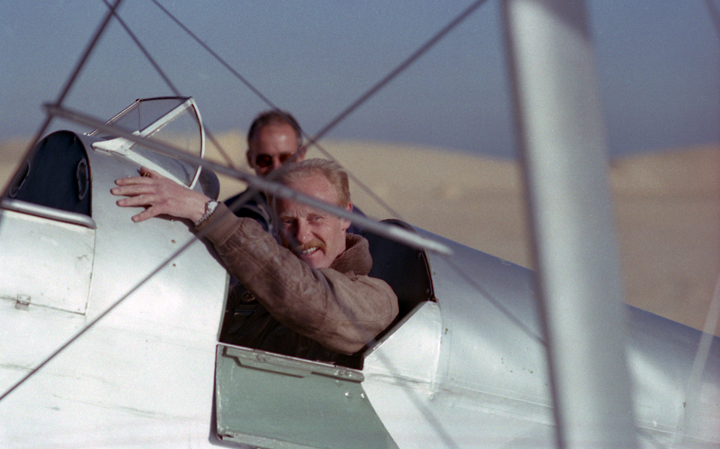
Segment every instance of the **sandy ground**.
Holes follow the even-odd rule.
[[[627,303],[697,328],[703,328],[720,267],[720,147],[696,147],[617,159],[611,165],[610,180],[615,202],[616,222]],[[355,175],[351,187],[354,201],[368,215],[374,218],[399,218],[435,233],[518,264],[532,268],[529,247],[529,230],[522,192],[521,171],[516,163],[436,149],[392,144],[324,141],[321,146]],[[0,178],[5,182],[13,171],[24,149],[24,140],[19,139],[0,143]],[[245,171],[244,156],[237,150],[245,148],[240,133],[229,133],[218,138],[222,146],[232,152],[233,163]],[[230,196],[245,187],[240,182],[221,178],[221,199]],[[311,149],[308,157],[325,157],[318,149]],[[219,161],[224,160],[212,149],[209,158]]]

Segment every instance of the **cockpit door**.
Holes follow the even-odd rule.
[[[216,369],[216,395],[215,399],[217,435],[222,440],[265,448],[328,448],[339,449],[398,448],[372,407],[362,387],[363,376],[361,371],[238,347],[220,344],[217,348]]]

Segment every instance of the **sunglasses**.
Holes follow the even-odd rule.
[[[271,166],[273,162],[274,157],[270,155],[264,154],[256,155],[255,162],[256,165],[261,168],[265,168]],[[281,164],[293,157],[295,153],[282,153],[276,156],[279,160]]]

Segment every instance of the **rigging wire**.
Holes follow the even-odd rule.
[[[95,326],[99,322],[114,310],[153,278],[158,273],[186,251],[193,243],[200,242],[203,237],[220,223],[217,222],[200,231],[164,260],[159,263],[157,267],[148,274],[97,316],[91,320],[81,329],[8,389],[0,395],[0,403],[14,391],[31,378],[66,349]],[[442,424],[412,390],[405,389],[405,394],[420,412],[430,426],[435,429],[448,448],[460,448]],[[381,356],[382,361],[391,369],[395,370],[395,364],[385,356]],[[370,337],[367,346],[372,348],[377,342],[374,337]],[[356,321],[355,326],[362,327],[360,323]]]
[[[451,30],[458,25],[486,0],[478,0],[427,42],[394,70],[347,108],[319,132],[309,143],[317,147],[330,158],[335,159],[318,145],[317,141],[366,101],[373,96],[387,84],[401,73],[423,54],[427,51]],[[93,327],[150,279],[168,263],[183,252],[197,239],[193,238],[161,264],[134,287],[89,323],[74,336],[61,346],[13,386],[0,396],[1,401],[40,370],[58,355]],[[179,92],[152,57],[125,23],[115,12],[115,8],[112,8],[106,19],[102,28],[106,25],[110,17],[114,15],[168,85],[178,96]],[[181,24],[176,22],[183,28],[233,73],[241,80],[245,80],[233,69]],[[444,430],[440,423],[429,423],[438,430],[448,444],[455,445],[451,438]],[[272,106],[275,106],[246,81],[242,81],[252,90]],[[94,47],[101,33],[98,33],[87,53]],[[152,1],[163,10],[167,12],[156,0]],[[68,83],[67,89],[63,92],[62,99],[72,83]],[[432,418],[432,415],[425,411],[426,418]],[[390,208],[386,206],[394,215],[400,216]],[[357,181],[365,189],[369,191],[361,182]],[[118,0],[115,6],[122,1]],[[464,278],[468,277],[461,272]],[[50,113],[49,119],[53,118]]]
[[[422,45],[414,52],[334,118],[313,137],[309,139],[308,145],[315,145],[328,158],[338,162],[335,158],[320,147],[317,141],[321,139],[359,107],[371,98],[390,82],[403,72],[451,31],[459,25],[488,0],[476,0]],[[265,96],[238,72],[234,69],[195,34],[174,16],[156,0],[152,0],[160,9],[234,75],[272,109],[280,109],[269,98]],[[518,319],[496,299],[489,295],[469,276],[456,263],[451,263],[451,267],[472,286],[492,303],[497,309],[531,338],[544,345],[544,340]],[[402,219],[399,213],[395,211],[366,186],[349,174],[362,188],[397,218]]]
[[[710,355],[710,348],[715,338],[715,333],[720,316],[720,276],[718,276],[706,317],[702,332],[699,339],[697,349],[686,385],[685,396],[685,402],[686,406],[684,412],[680,417],[676,428],[681,429],[671,445],[672,448],[683,440],[689,426],[689,420],[694,417],[693,413],[697,407],[700,396],[703,375]]]
[[[547,346],[545,339],[518,318],[493,295],[484,288],[482,287],[453,260],[448,257],[447,262],[456,273],[460,275],[463,279],[486,299],[490,303],[520,330],[533,340],[545,347]],[[532,295],[536,295],[535,291]]]
[[[476,0],[429,39],[407,58],[332,120],[313,137],[306,136],[309,141],[307,145],[312,145],[319,149],[327,158],[339,163],[339,161],[319,145],[318,141],[359,107],[371,98],[390,82],[403,72],[466,19],[487,0]],[[151,0],[155,5],[224,67],[269,106],[277,111],[281,109],[274,103],[236,70],[206,43],[156,0]],[[346,170],[349,177],[362,189],[393,216],[405,221],[400,214],[391,207],[353,174],[350,170]],[[179,93],[148,52],[142,46],[139,41],[124,23],[116,14],[123,26],[163,78],[174,92]],[[235,168],[229,158],[219,143],[213,139],[215,145],[230,163],[231,168]]]
[[[211,48],[185,25],[156,0],[150,0],[163,12],[204,49],[249,89],[263,101],[273,109],[279,109],[272,101],[256,88],[244,77]]]
[[[404,71],[429,50],[451,31],[461,23],[468,17],[479,7],[488,0],[476,0],[467,8],[431,38],[387,75],[362,95],[353,103],[340,113],[323,128],[313,137],[308,141],[311,146],[336,126],[359,107],[371,98],[391,81]],[[381,204],[385,204],[374,192],[362,183],[359,183],[363,190],[370,195]],[[399,214],[386,206],[386,209],[400,218]]]
[[[183,245],[144,278],[97,316],[86,324],[84,327],[48,356],[40,363],[26,374],[0,396],[0,402],[33,376],[57,356],[97,324],[102,319],[134,293],[161,270],[169,263],[179,256],[193,243],[200,240],[193,237]]]
[[[356,109],[381,89],[415,60],[431,47],[436,42],[432,42],[432,44],[422,51],[418,50],[408,59],[342,112],[311,139],[310,144],[314,145],[329,158],[335,160],[332,156],[328,154],[321,148],[317,142],[320,139]],[[57,101],[55,105],[60,105],[69,91],[76,77],[79,73],[93,48],[112,15],[115,14],[122,25],[123,23],[114,10],[118,7],[122,0],[117,0],[112,8],[108,3],[107,0],[103,0],[111,11],[99,29],[92,42],[88,47],[75,72],[68,81]],[[0,398],[1,402],[8,394],[28,378],[43,367],[52,358],[63,350],[83,334],[98,321],[118,305],[121,301],[125,299],[140,287],[140,283],[90,323],[78,334],[60,348],[48,359],[32,371],[17,385],[5,393]],[[720,17],[711,0],[706,0],[714,25],[720,34]],[[183,251],[194,241],[192,240],[154,271],[148,275],[147,280],[155,274],[170,260],[178,255]],[[53,116],[49,114],[45,123],[34,140],[30,143],[37,141],[51,121]],[[162,75],[160,68],[156,67],[156,69],[166,81],[172,90],[176,91],[169,79]],[[471,7],[472,11],[487,0],[477,0]],[[266,98],[248,83],[245,84],[261,98]],[[713,298],[713,303],[716,303],[718,298],[718,287],[720,287],[720,279]],[[143,50],[143,51],[154,66],[156,66],[151,56]],[[238,77],[244,79],[228,65],[228,69]],[[226,64],[213,51],[208,49],[211,53],[224,64]],[[227,156],[219,145],[213,141],[223,154],[227,159]],[[166,11],[156,0],[152,0],[157,6]],[[268,104],[277,109],[269,100],[265,100]],[[201,43],[189,30],[188,29],[188,33]],[[357,183],[365,189],[365,186],[361,182]],[[470,284],[477,288],[477,284],[473,282]],[[468,278],[464,273],[460,272],[464,278]],[[123,25],[128,33],[132,35],[130,31]],[[708,322],[706,322],[706,332],[708,328]],[[178,23],[181,27],[185,28],[183,24]],[[232,163],[228,158],[228,162],[232,165]],[[424,46],[421,49],[428,45],[430,41]],[[141,49],[139,42],[136,42]],[[714,320],[717,322],[717,315]],[[381,200],[380,204],[385,204]],[[467,14],[464,12],[461,16]],[[443,36],[439,36],[437,40]]]
[[[483,4],[487,0],[477,0],[464,11],[382,79],[341,112],[316,134],[308,139],[308,144],[316,147],[328,158],[338,162],[335,158],[319,145],[318,141],[402,72],[472,13],[475,9]],[[274,109],[280,109],[263,95],[249,82],[233,69],[203,42],[155,0],[151,0],[226,67],[260,98]],[[703,338],[700,343],[693,368],[693,379],[701,375],[703,367],[707,359],[710,344],[707,338]],[[484,295],[505,315],[526,334],[544,345],[543,339],[516,318],[496,300]],[[720,301],[720,280],[719,278],[705,327],[706,335],[717,320],[717,308],[713,306]],[[387,205],[366,186],[349,173],[359,186],[396,217],[400,218],[399,214]],[[711,0],[705,0],[715,28],[720,34],[720,15]],[[482,288],[476,283],[455,263],[451,263],[452,268],[458,273],[478,291],[483,292]]]
[[[136,34],[132,31],[123,19],[122,19],[117,11],[113,10],[113,15],[138,48],[144,55],[159,75],[168,86],[175,96],[183,96],[177,88],[172,82],[156,61],[151,55],[147,49],[140,41]],[[110,7],[108,0],[103,0],[106,6]]]
[[[51,361],[91,329],[101,320],[115,309],[154,277],[159,272],[184,252],[194,243],[201,240],[208,232],[221,223],[217,222],[199,231],[177,250],[163,261],[134,286],[101,313],[90,321],[80,330],[13,385],[0,396],[0,402],[32,377]],[[431,427],[437,431],[438,435],[449,448],[459,448],[451,436],[428,408],[411,391],[407,391],[406,396],[412,401]],[[142,138],[112,127],[101,123],[88,123],[87,124],[110,133],[114,132],[121,135],[126,134],[125,138],[142,141]],[[180,159],[187,158],[192,162],[199,163],[193,156],[185,155],[180,150],[175,150],[170,147],[164,148],[154,148],[153,141],[144,139],[149,148],[160,152],[173,150],[174,156]],[[52,105],[47,105],[50,115],[58,115],[68,118],[73,119],[71,111],[63,110]],[[377,342],[373,336],[366,336],[368,348],[374,346]],[[203,162],[221,173],[230,170],[220,166],[212,167],[213,163]],[[386,366],[393,367],[393,363],[385,357],[381,357]],[[355,326],[362,330],[363,326],[359,321],[353,320]],[[253,194],[252,190],[241,197]],[[82,120],[73,120],[82,123]]]
[[[207,44],[194,33],[176,17],[156,0],[152,0],[154,4],[194,40],[225,68],[273,110],[282,111],[282,109],[266,96],[235,69]],[[350,171],[346,169],[349,178],[353,181],[363,190],[395,218],[402,219],[401,215],[385,202]],[[311,145],[318,149],[325,157],[339,164],[344,167],[340,162],[319,144],[318,139],[315,139],[306,145]],[[302,134],[306,139],[311,140],[309,135],[303,129]],[[219,148],[219,144],[212,142]]]
[[[108,5],[109,10],[101,22],[90,41],[64,86],[60,94],[54,104],[60,106],[69,92],[86,63],[88,59],[108,25],[115,11],[123,0],[116,0],[113,5]],[[35,143],[39,141],[47,129],[51,122],[53,117],[51,115],[47,115],[45,120],[36,133],[33,139],[29,143],[25,153],[30,157],[32,153]]]
[[[152,56],[133,31],[129,27],[116,11],[113,9],[114,16],[123,28],[163,80],[168,86],[175,96],[181,97],[183,96],[167,75]],[[230,167],[235,168],[232,158],[228,154],[210,131],[206,125],[204,125],[204,130],[207,137],[215,146]],[[108,0],[102,0],[109,7]]]
[[[715,338],[715,334],[720,316],[720,275],[719,275],[711,298],[702,332],[699,339],[698,344],[689,375],[685,386],[686,406],[684,413],[680,417],[676,427],[681,430],[671,443],[670,447],[674,447],[683,440],[687,431],[692,414],[697,405],[703,375],[705,371],[710,354],[710,348]],[[720,13],[712,0],[706,0],[708,13],[720,41]]]
[[[359,107],[371,98],[391,81],[404,71],[449,33],[466,19],[479,7],[488,0],[476,0],[451,21],[388,74],[363,94],[332,120],[313,137],[307,136],[309,145],[315,146],[327,158],[339,163],[332,155],[319,145],[318,141]],[[278,106],[262,93],[218,54],[156,0],[152,0],[162,11],[219,62],[272,109],[279,110]],[[348,170],[348,176],[363,190],[392,215],[396,218],[402,219],[401,215],[391,207]]]
[[[202,166],[221,174],[246,182],[253,187],[267,192],[271,195],[290,199],[330,213],[336,216],[359,224],[369,231],[416,249],[433,251],[443,255],[449,256],[454,253],[448,246],[414,232],[376,221],[337,206],[299,192],[285,185],[260,177],[238,171],[217,163],[186,153],[182,150],[153,139],[138,135],[79,112],[49,104],[44,104],[45,109],[48,113],[62,117],[72,121],[92,127],[118,137],[137,143],[150,150],[195,166]]]
[[[450,31],[458,25],[486,0],[478,0],[447,25],[389,74],[345,110],[328,125],[312,140],[311,144],[317,145],[317,140],[334,127],[354,110],[374,95],[383,87],[402,72]],[[108,6],[109,11],[85,52],[78,66],[66,84],[57,102],[49,106],[62,110],[61,102],[67,94],[107,26],[110,19],[114,16],[174,93],[180,95],[178,90],[132,31],[117,13],[116,9],[122,0],[117,0],[115,5],[109,5],[106,0],[102,0]],[[274,106],[271,102],[251,85],[236,71],[182,24],[155,0],[152,1],[165,12],[180,26],[242,81],[254,92],[271,105]],[[1,400],[61,352],[91,327],[96,321],[90,325],[53,353],[9,391],[0,396]],[[99,316],[98,320],[109,313],[118,304],[132,292],[131,291]],[[49,112],[47,122],[49,122],[55,114]],[[148,278],[157,272],[156,269]]]
[[[320,139],[364,103],[372,97],[386,85],[404,71],[429,50],[451,31],[466,19],[479,7],[488,0],[476,0],[456,17],[438,32],[382,79],[362,95],[353,103],[340,113],[315,135],[310,141],[311,143]]]

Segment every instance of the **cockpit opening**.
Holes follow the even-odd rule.
[[[59,210],[91,216],[91,180],[88,161],[84,146],[80,139],[73,133],[68,131],[60,131],[49,135],[40,141],[33,150],[32,157],[25,161],[16,175],[8,189],[7,196],[12,199],[19,200]]]
[[[394,330],[410,312],[423,302],[434,300],[434,293],[426,255],[423,251],[414,249],[375,234],[363,231],[362,235],[368,239],[374,266],[368,275],[383,280],[389,284],[398,297],[399,314],[390,326],[376,337],[376,342]],[[297,341],[298,336],[291,332],[281,332],[275,329],[269,334],[261,329],[249,328],[248,322],[255,327],[263,325],[262,319],[245,320],[236,315],[250,315],[260,313],[269,314],[263,309],[261,313],[256,311],[257,305],[251,293],[235,293],[228,301],[220,336],[220,342],[268,351],[267,344],[261,347],[259,342],[276,341],[277,350],[269,351],[288,355],[282,348],[295,348],[302,343]],[[362,369],[362,355],[365,349],[351,356],[339,356],[330,360],[310,350],[305,358],[313,360],[331,361],[337,365],[358,369]],[[410,226],[400,220],[389,220],[385,222],[411,230]],[[244,337],[251,334],[254,338]]]

